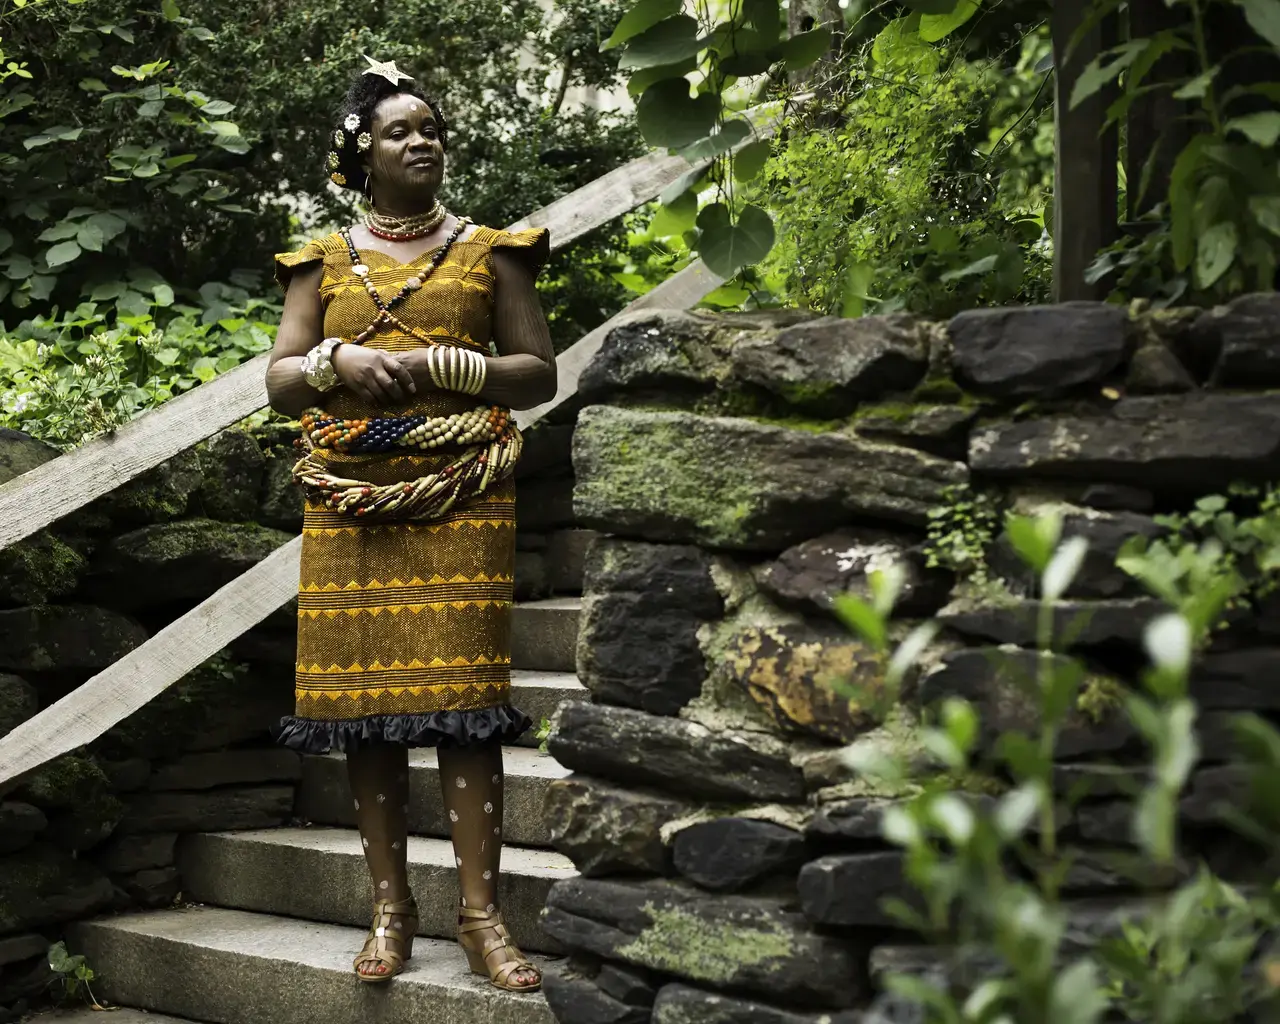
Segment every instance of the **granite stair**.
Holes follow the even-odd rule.
[[[471,973],[453,938],[457,895],[456,869],[443,808],[435,751],[411,751],[409,871],[422,915],[414,956],[403,974],[387,985],[362,985],[352,977],[352,961],[364,941],[370,914],[369,884],[342,755],[305,757],[292,827],[183,836],[176,854],[184,888],[182,907],[93,920],[72,927],[68,944],[87,956],[100,978],[100,997],[123,1008],[115,1024],[185,1024],[186,1020],[234,1024],[342,1024],[420,1020],[440,1024],[555,1024],[543,996],[504,993]],[[540,916],[550,885],[575,873],[570,861],[550,850],[549,828],[541,809],[548,786],[569,773],[538,748],[537,728],[563,701],[590,699],[575,674],[584,530],[560,545],[573,553],[573,564],[552,574],[570,593],[516,603],[512,624],[513,703],[532,717],[536,728],[504,752],[505,796],[501,902],[513,938],[546,973],[559,969],[556,943],[541,931]]]

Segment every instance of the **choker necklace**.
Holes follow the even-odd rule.
[[[427,236],[440,227],[449,214],[442,204],[437,200],[431,209],[424,213],[402,217],[379,213],[375,208],[371,208],[364,214],[364,225],[375,237],[390,241],[411,241]]]

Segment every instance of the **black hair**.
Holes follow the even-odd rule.
[[[333,128],[329,134],[325,172],[335,184],[361,193],[365,192],[367,176],[362,166],[364,154],[371,144],[371,123],[374,110],[383,99],[396,94],[406,94],[420,99],[428,105],[436,119],[442,148],[448,149],[449,128],[438,102],[425,94],[414,80],[402,79],[394,85],[382,75],[361,73],[355,77],[341,105]],[[363,149],[360,144],[362,139],[365,143]]]

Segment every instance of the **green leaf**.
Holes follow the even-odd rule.
[[[1251,27],[1273,47],[1280,48],[1280,0],[1238,0],[1243,9],[1245,16]]]
[[[656,148],[676,149],[692,144],[710,133],[719,113],[721,101],[718,95],[709,93],[696,97],[691,97],[689,83],[683,79],[674,79],[653,84],[638,100],[636,112],[637,122],[646,141]]]
[[[621,19],[613,32],[601,47],[602,52],[612,49],[647,30],[663,20],[679,13],[682,7],[682,0],[639,0]]]
[[[104,82],[97,78],[84,78],[78,84],[80,89],[87,92],[105,92],[109,89]]]
[[[0,229],[0,253],[6,252],[12,245],[14,240],[12,235],[8,230]]]
[[[48,267],[52,268],[72,262],[80,256],[82,251],[80,246],[74,241],[65,241],[51,247],[45,254],[45,261]]]
[[[867,300],[871,297],[869,290],[874,279],[876,270],[873,264],[865,262],[850,263],[846,273],[841,293],[841,310],[840,315],[844,318],[856,318],[865,314]]]
[[[723,73],[736,77],[748,77],[765,73],[780,57],[773,44],[777,39],[771,40],[761,33],[750,29],[741,29],[726,36],[724,41],[716,49],[721,55],[720,68]]]
[[[819,27],[810,31],[793,36],[782,43],[779,48],[779,52],[786,65],[788,71],[798,71],[808,67],[831,51],[833,39],[831,31],[825,27]]]
[[[1009,516],[1006,523],[1006,535],[1023,563],[1038,575],[1043,573],[1053,556],[1061,530],[1061,517],[1048,513],[1036,516]]]
[[[1255,220],[1263,229],[1276,236],[1280,236],[1280,195],[1256,195],[1250,197],[1248,202],[1249,208]]]
[[[851,594],[843,593],[834,597],[832,609],[845,626],[856,634],[876,650],[884,650],[887,640],[887,624],[885,619],[867,602]]]
[[[1215,66],[1191,80],[1173,93],[1173,97],[1180,100],[1201,99],[1206,95],[1219,70],[1219,66]]]
[[[208,127],[217,134],[221,136],[233,138],[241,135],[239,127],[233,122],[222,120],[216,120],[209,123]]]
[[[95,213],[87,219],[87,223],[92,224],[101,234],[104,242],[109,241],[119,235],[126,228],[126,221],[116,214],[104,211]]]
[[[1239,132],[1256,144],[1265,148],[1272,148],[1280,137],[1280,111],[1261,111],[1234,118],[1226,123],[1225,128],[1226,132]]]
[[[162,0],[161,5],[161,12],[165,19],[171,22],[179,20],[181,16],[177,3],[173,0]]]
[[[774,244],[775,232],[772,220],[767,213],[758,207],[749,205],[742,210],[737,223],[733,223],[728,207],[719,202],[703,208],[698,217],[699,236],[697,249],[702,259],[713,272],[726,279],[731,277],[741,268],[758,262],[768,255]]]
[[[220,100],[215,100],[207,103],[199,109],[201,114],[207,117],[222,117],[230,113],[235,109],[235,105],[226,101]]]
[[[750,125],[745,121],[739,119],[723,123],[718,131],[681,150],[680,155],[692,164],[710,160],[733,149],[736,145],[751,135]]]
[[[999,260],[999,254],[992,254],[972,262],[960,268],[943,273],[940,277],[941,282],[949,282],[967,277],[986,274],[994,270]]]
[[[669,64],[697,56],[704,44],[697,34],[699,23],[693,18],[683,14],[665,19],[634,38],[628,45],[619,63],[619,69],[639,69]]]
[[[951,13],[958,5],[961,0],[903,0],[904,5],[923,15],[946,15]]]
[[[117,300],[116,305],[118,312],[128,315],[142,317],[150,313],[151,303],[147,296],[133,290],[127,290]]]
[[[686,60],[635,71],[628,80],[627,91],[633,97],[640,95],[653,84],[667,79],[683,78],[697,70],[698,60],[692,57]]]
[[[1201,234],[1197,242],[1194,272],[1200,288],[1208,288],[1217,282],[1230,267],[1234,261],[1238,250],[1238,233],[1235,224],[1229,221],[1217,223]]]
[[[1095,963],[1088,959],[1082,959],[1068,967],[1057,976],[1050,991],[1049,1004],[1045,1011],[1046,1020],[1052,1020],[1056,1024],[1096,1024],[1109,1005]]]
[[[778,0],[742,0],[742,11],[746,21],[758,31],[771,43],[777,41],[783,26]]]
[[[762,139],[746,144],[734,155],[733,164],[733,172],[736,180],[743,183],[753,180],[762,170],[772,151],[771,142]]]
[[[661,206],[650,227],[653,234],[660,238],[679,236],[695,227],[698,205],[696,193],[687,191],[670,204]]]
[[[80,226],[75,239],[82,249],[98,252],[102,251],[105,240],[103,232],[92,221],[87,221]]]
[[[924,14],[921,18],[919,36],[927,42],[939,42],[956,29],[962,26],[978,13],[979,7],[977,0],[958,0],[954,9],[948,14]]]
[[[69,220],[65,220],[43,231],[37,236],[39,240],[54,242],[74,237],[79,229],[79,225]]]
[[[1097,93],[1109,83],[1118,77],[1123,70],[1133,63],[1149,44],[1146,38],[1131,41],[1100,54],[1089,62],[1077,78],[1072,90],[1070,104],[1073,109]],[[1104,63],[1110,57],[1110,63]]]
[[[175,300],[175,296],[172,288],[167,284],[158,284],[153,290],[153,297],[156,305],[163,307],[171,306]]]
[[[189,29],[188,33],[198,40],[207,42],[215,38],[214,33],[206,27],[200,26],[196,26]]]

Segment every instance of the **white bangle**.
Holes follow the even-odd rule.
[[[487,377],[487,364],[483,355],[474,351],[454,346],[434,346],[427,351],[427,367],[432,382],[438,389],[456,391],[472,396],[477,395],[483,390]]]

